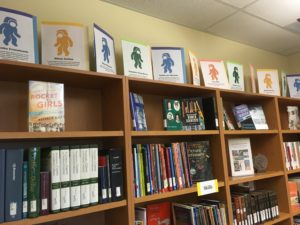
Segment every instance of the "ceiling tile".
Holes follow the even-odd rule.
[[[216,35],[239,42],[248,44],[256,47],[275,52],[280,53],[285,50],[292,48],[300,42],[300,38],[299,36],[269,23],[248,15],[244,13],[240,12],[236,14],[211,27],[208,31]]]
[[[256,1],[257,0],[220,0],[220,1],[231,5],[238,8],[243,8],[248,5]]]
[[[298,0],[260,0],[251,5],[245,9],[245,11],[254,15],[261,18],[266,20],[283,27],[296,21],[296,19],[300,17],[300,1]]]

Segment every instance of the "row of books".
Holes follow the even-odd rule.
[[[292,176],[288,178],[288,184],[290,200],[292,209],[295,210],[299,210],[300,208],[299,194],[300,192],[300,177],[298,176]]]
[[[76,209],[110,201],[118,201],[123,199],[123,175],[122,151],[119,149],[111,149],[104,151],[98,151],[98,145],[76,145],[72,146],[54,146],[47,148],[32,147],[27,150],[21,149],[0,149],[0,222],[5,222],[19,220],[27,217],[31,218],[58,212]]]
[[[232,191],[232,207],[233,213],[234,225],[250,225],[261,224],[267,221],[272,220],[278,217],[279,215],[278,201],[277,196],[275,192],[271,190],[262,190],[252,191],[247,188],[246,189],[242,188],[240,190],[238,185],[234,187],[238,187],[236,191]]]
[[[296,225],[300,225],[300,215],[297,215],[293,217],[293,224]]]
[[[284,148],[285,156],[286,169],[288,170],[292,170],[300,168],[300,142],[284,142],[283,144]]]
[[[210,155],[209,141],[198,141],[196,142],[186,142],[166,144],[136,144],[132,146],[133,150],[135,192],[135,196],[138,197],[176,190],[191,187],[193,183],[213,179]]]
[[[185,204],[179,203],[161,202],[163,203],[150,204],[145,207],[135,207],[135,225],[152,225],[163,224],[168,225],[172,224],[177,225],[181,224],[198,225],[227,225],[227,219],[225,205],[223,202],[215,200],[202,200],[196,203],[191,203]],[[173,217],[173,224],[171,222]]]

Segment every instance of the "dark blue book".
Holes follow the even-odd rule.
[[[112,194],[112,201],[118,201],[123,200],[124,197],[123,192],[124,188],[123,181],[123,153],[121,149],[111,149],[107,152],[109,153],[109,157],[110,165],[109,163],[110,171],[111,190]]]
[[[142,96],[135,93],[130,92],[130,102],[134,129],[138,131],[143,130],[147,130],[147,126],[145,114],[144,107],[143,97]]]
[[[107,203],[108,201],[108,191],[107,174],[107,170],[106,157],[104,156],[99,156],[99,163],[98,170],[99,178],[98,176],[99,182],[99,199],[100,203]]]
[[[19,220],[22,219],[22,179],[23,157],[23,149],[10,149],[6,151],[6,166],[5,197],[5,220],[6,222]]]
[[[5,209],[4,205],[5,191],[5,151],[4,149],[0,149],[0,223],[4,222]]]
[[[171,147],[167,147],[168,152],[169,150],[170,162],[171,174],[172,180],[173,190],[177,190],[176,175],[175,171],[174,160],[173,156],[172,149]]]
[[[27,218],[28,216],[28,193],[27,189],[28,185],[28,161],[24,161],[23,164],[22,178],[22,182],[23,186],[22,187],[22,218]]]

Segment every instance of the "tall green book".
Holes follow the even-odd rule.
[[[176,99],[163,99],[163,103],[164,121],[164,128],[167,130],[182,130],[182,119],[181,104],[180,100]]]
[[[30,218],[37,217],[39,216],[40,202],[40,148],[38,147],[30,147],[28,153],[28,200],[29,204],[28,217]]]

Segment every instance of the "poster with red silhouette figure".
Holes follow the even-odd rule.
[[[280,96],[280,89],[279,84],[278,71],[275,69],[257,69],[257,75],[258,83],[259,93],[263,94],[267,94],[271,95]]]
[[[204,82],[205,86],[210,87],[225,89],[229,89],[229,85],[227,76],[226,71],[223,60],[200,60],[201,69]]]
[[[81,24],[74,23],[60,22],[42,22],[41,29],[42,55],[42,64],[54,66],[85,70],[89,70],[89,66],[88,39],[87,28]]]

